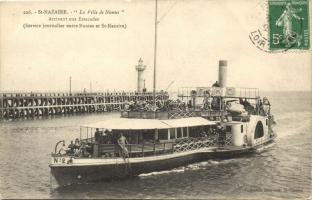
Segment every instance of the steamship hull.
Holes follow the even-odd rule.
[[[166,155],[137,158],[131,158],[124,160],[120,158],[114,159],[73,159],[72,164],[67,164],[69,157],[64,158],[60,157],[54,159],[66,160],[65,164],[50,164],[51,172],[57,183],[60,186],[100,181],[104,180],[119,179],[135,176],[145,173],[149,173],[159,171],[168,170],[194,163],[204,161],[211,159],[225,159],[243,156],[244,155],[254,153],[260,148],[262,148],[273,142],[275,138],[271,138],[260,145],[249,147],[216,147],[208,148],[186,152],[177,153]]]

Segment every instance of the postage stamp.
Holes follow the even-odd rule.
[[[310,44],[309,15],[309,0],[268,0],[269,12],[269,49],[272,51],[293,49],[306,50],[310,48]]]

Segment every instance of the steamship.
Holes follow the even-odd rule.
[[[121,112],[120,118],[103,121],[81,126],[79,138],[75,140],[79,142],[79,149],[68,150],[62,153],[62,145],[64,141],[58,142],[51,156],[50,168],[52,173],[59,185],[65,185],[134,176],[144,173],[171,169],[192,163],[214,158],[222,159],[235,157],[254,152],[265,145],[271,143],[277,135],[273,132],[274,118],[270,111],[271,106],[266,97],[262,100],[259,96],[259,90],[254,88],[242,88],[226,87],[226,61],[219,61],[219,84],[212,87],[181,88],[178,95],[179,101],[172,106],[168,106],[165,110],[133,110],[129,108]],[[120,146],[118,139],[122,136],[128,141],[124,146]]]
[[[238,88],[226,86],[227,62],[223,60],[219,61],[219,74],[218,81],[211,87],[180,88],[178,92],[178,100],[174,101],[159,102],[155,97],[156,85],[155,77],[156,63],[157,12],[155,12],[154,80],[153,89],[153,102],[151,106],[140,104],[132,104],[123,111],[120,118],[107,120],[80,126],[80,135],[67,147],[64,140],[57,142],[54,151],[51,155],[50,167],[52,175],[60,186],[81,183],[128,177],[156,171],[169,170],[181,166],[214,158],[231,158],[251,153],[274,141],[276,135],[273,129],[275,123],[271,110],[271,106],[267,98],[260,99],[258,88]],[[136,67],[138,74],[138,91],[142,93],[143,83],[142,74],[145,68],[141,59]]]

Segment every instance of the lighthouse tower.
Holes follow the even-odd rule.
[[[137,92],[141,92],[143,91],[144,83],[143,76],[143,72],[146,68],[145,64],[144,66],[143,64],[143,60],[140,58],[138,62],[138,65],[136,65],[136,69],[138,73],[137,86]]]

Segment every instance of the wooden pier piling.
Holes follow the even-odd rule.
[[[6,119],[29,118],[44,116],[68,114],[81,113],[107,112],[116,111],[120,111],[123,109],[126,102],[142,100],[149,101],[153,101],[153,93],[121,92],[101,92],[97,93],[0,93],[0,120]],[[160,101],[166,101],[169,97],[168,93],[164,92],[157,92],[156,99]]]

